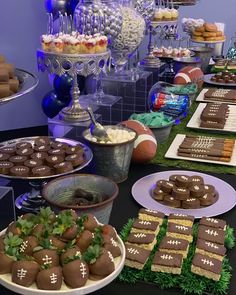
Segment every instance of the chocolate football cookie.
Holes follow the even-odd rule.
[[[196,198],[189,198],[183,201],[182,202],[182,208],[187,209],[196,209],[200,208],[200,200]]]
[[[185,200],[189,198],[190,194],[190,193],[189,189],[185,188],[178,187],[174,187],[172,192],[172,196],[177,200]]]
[[[181,206],[181,202],[180,200],[176,200],[175,198],[170,195],[166,195],[163,199],[163,203],[164,205],[176,208],[180,208]]]
[[[174,187],[174,184],[172,182],[164,180],[161,185],[161,190],[166,193],[169,194],[171,193]]]
[[[175,182],[176,186],[183,188],[188,188],[189,186],[189,176],[183,175],[178,175],[176,178]]]
[[[190,192],[190,196],[193,198],[201,198],[204,194],[204,187],[203,185],[199,185],[195,184],[189,187]]]

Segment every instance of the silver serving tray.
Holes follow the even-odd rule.
[[[40,177],[21,177],[8,175],[0,174],[0,177],[11,179],[15,179],[34,180],[40,180],[53,178],[73,173],[78,171],[82,169],[88,165],[91,161],[93,157],[93,156],[92,152],[90,148],[84,144],[78,141],[70,139],[64,138],[57,138],[49,137],[49,138],[59,142],[65,143],[69,144],[73,146],[79,145],[83,147],[84,151],[84,163],[76,168],[68,172],[46,176]],[[31,137],[19,138],[3,142],[0,143],[0,147],[3,147],[12,146],[18,143],[23,142],[28,142],[32,144],[38,137],[39,136],[34,136],[36,137]]]
[[[30,92],[37,86],[39,81],[37,77],[36,77],[31,73],[22,69],[15,69],[15,75],[19,80],[20,83],[18,92],[8,97],[0,98],[0,105],[3,104],[7,103],[16,99]]]
[[[221,86],[232,87],[236,87],[236,83],[221,83],[213,81],[211,81],[211,77],[215,75],[216,74],[206,74],[208,75],[204,75],[204,82],[209,84]]]

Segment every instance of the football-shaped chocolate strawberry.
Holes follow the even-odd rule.
[[[78,237],[76,241],[76,245],[80,248],[81,252],[84,252],[89,246],[92,242],[93,240],[93,236],[92,232],[91,232],[88,230],[84,230]]]
[[[75,245],[73,248],[70,248],[66,250],[66,251],[61,254],[60,259],[61,265],[64,265],[66,261],[72,259],[73,261],[73,258],[81,258],[82,254],[81,255],[81,251],[79,247]]]
[[[0,252],[0,274],[12,273],[11,272],[13,263],[15,262],[14,258],[9,256],[2,252]]]
[[[35,260],[40,266],[45,265],[49,265],[49,267],[59,266],[59,257],[56,250],[50,249],[43,249],[34,253],[33,256],[35,259]]]
[[[88,279],[89,273],[89,269],[87,264],[85,261],[77,259],[77,260],[72,261],[67,264],[63,265],[63,268],[62,268],[64,280],[66,284],[67,285],[72,288],[77,288],[81,287],[85,285]]]
[[[36,277],[39,271],[39,267],[37,263],[33,261],[29,261],[23,260],[25,261],[17,261],[13,263],[12,268],[12,282],[27,287],[31,286],[35,281],[36,279]]]
[[[58,290],[61,288],[62,282],[62,270],[60,266],[58,267],[53,267],[49,269],[45,269],[40,271],[37,275],[36,280],[36,282],[38,289],[47,290]]]
[[[54,224],[53,234],[60,236],[63,240],[71,240],[75,238],[77,234],[77,225],[75,222],[71,213],[71,210],[64,210],[59,213]]]
[[[0,252],[4,252],[5,246],[4,242],[5,236],[6,235],[4,235],[0,237]]]
[[[121,251],[119,246],[115,239],[113,237],[105,236],[104,237],[104,244],[103,246],[105,250],[106,248],[106,250],[111,252],[112,256],[115,258],[120,256],[121,255]]]
[[[88,230],[93,232],[94,231],[97,226],[98,228],[98,223],[95,217],[91,214],[86,214],[86,217],[84,223],[83,222],[84,229]]]
[[[77,225],[74,223],[71,227],[66,229],[63,233],[61,237],[62,237],[62,239],[68,240],[66,241],[72,240],[76,237],[77,233]]]
[[[89,265],[89,269],[90,273],[91,274],[90,279],[95,280],[103,278],[107,276],[112,273],[115,269],[114,258],[111,253],[105,249],[102,249],[102,253],[101,254],[96,260],[94,263],[90,263]]]
[[[117,240],[117,233],[114,227],[110,225],[106,224],[108,225],[103,225],[102,228],[102,232],[104,237],[106,236],[113,237],[113,239]]]
[[[33,254],[33,249],[37,247],[39,243],[38,242],[37,238],[34,236],[28,236],[23,238],[23,241],[20,246],[19,251],[20,254],[24,254],[28,256],[32,256]]]
[[[71,209],[67,209],[65,210],[60,211],[62,212],[66,212],[67,211],[68,212],[69,210],[71,217],[72,215],[72,218],[75,222],[77,220],[78,216],[75,210]]]
[[[57,248],[59,250],[63,250],[65,247],[66,243],[62,241],[56,237],[52,235],[50,237],[49,235],[49,240],[52,246],[53,247]]]
[[[41,224],[36,224],[34,228],[33,229],[31,234],[37,237],[38,238],[39,238],[44,235],[45,231],[45,225]]]
[[[6,234],[11,233],[14,235],[19,235],[21,234],[21,230],[19,226],[17,226],[17,222],[11,222],[8,226],[6,232]]]
[[[20,216],[21,219],[29,220],[30,221],[35,219],[36,217],[36,215],[32,213],[27,213]]]

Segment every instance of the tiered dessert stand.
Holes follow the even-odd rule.
[[[71,100],[70,105],[62,110],[59,114],[60,119],[67,121],[80,122],[91,120],[87,112],[81,105],[79,99],[80,91],[78,85],[77,79],[77,75],[80,75],[86,77],[92,74],[98,76],[101,72],[109,69],[110,65],[110,52],[109,50],[103,53],[93,54],[62,54],[47,52],[38,49],[37,54],[38,67],[39,71],[45,72],[46,71],[51,74],[56,74],[60,76],[67,73],[73,77],[74,81],[73,86],[71,92]],[[81,102],[85,103],[86,106],[86,102]]]

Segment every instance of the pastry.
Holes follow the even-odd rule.
[[[193,259],[191,269],[192,272],[201,276],[211,279],[215,281],[219,281],[220,279],[222,268],[222,261],[212,258],[208,256],[197,253],[196,253]]]
[[[28,167],[17,165],[19,166],[15,166],[10,169],[10,173],[11,175],[21,177],[25,177],[29,176],[30,169]]]
[[[187,188],[189,185],[189,176],[183,175],[178,175],[176,178],[175,182],[176,186],[183,188]]]
[[[188,253],[189,246],[189,242],[187,240],[183,239],[179,239],[165,236],[161,241],[161,242],[158,249],[159,249],[160,252],[164,252],[169,253],[179,254],[183,255],[183,258],[186,258]]]
[[[125,265],[131,267],[131,268],[135,268],[140,270],[143,269],[144,266],[147,261],[151,251],[129,244],[125,244],[126,252]]]
[[[210,192],[208,193],[209,192],[205,193],[204,194],[199,200],[200,202],[201,207],[202,206],[209,206],[215,203],[217,199],[215,196],[215,194]]]
[[[176,208],[180,208],[181,206],[181,201],[176,199],[170,195],[166,195],[165,197],[164,195],[163,202],[164,205]]]
[[[225,232],[224,230],[202,225],[199,225],[198,233],[198,237],[201,239],[209,241],[215,243],[224,245]]]
[[[208,256],[212,258],[218,259],[218,260],[222,261],[226,253],[226,248],[222,245],[214,243],[204,240],[198,238],[197,242],[196,247],[195,253],[197,253]]]
[[[139,210],[138,217],[139,219],[151,221],[156,221],[161,225],[163,222],[163,218],[164,220],[165,215],[164,213],[153,210],[142,208]]]
[[[127,240],[126,244],[128,245],[129,244],[143,248],[148,250],[152,250],[156,243],[156,238],[155,234],[145,234],[141,232],[137,232],[139,233],[130,233],[127,239]]]
[[[200,208],[200,200],[196,198],[189,198],[183,201],[182,202],[182,208],[187,209],[196,209]]]
[[[205,27],[203,25],[201,26],[195,27],[195,32],[204,32],[205,31]]]
[[[2,69],[6,69],[8,73],[10,79],[13,79],[15,75],[14,72],[15,69],[13,64],[4,63],[0,63],[0,70]]]
[[[216,32],[217,30],[217,26],[215,24],[211,23],[204,23],[204,28],[206,32]]]
[[[168,218],[168,222],[171,223],[172,223],[188,226],[192,227],[193,226],[194,218],[194,217],[190,215],[178,214],[171,213]]]
[[[181,225],[180,224],[168,223],[166,234],[167,237],[175,238],[180,239],[184,239],[190,242],[191,243],[193,239],[193,232],[192,227]]]
[[[207,38],[212,37],[216,37],[216,32],[204,32],[203,31],[202,36]]]
[[[8,83],[9,81],[9,75],[7,69],[3,68],[1,69],[0,70],[0,83]]]
[[[9,79],[9,85],[10,91],[11,91],[15,93],[17,93],[17,92],[19,88],[20,83],[19,82],[18,78],[14,77],[13,79]]]
[[[131,229],[131,233],[140,232],[145,233],[149,233],[157,235],[159,232],[159,223],[155,221],[150,221],[142,220],[137,218],[134,222]]]
[[[151,268],[152,271],[157,272],[169,273],[176,274],[180,274],[181,272],[182,265],[183,261],[183,256],[180,254],[171,253],[165,252],[157,251],[154,256]]]
[[[42,177],[51,175],[51,171],[50,167],[46,166],[38,166],[40,167],[35,167],[32,169],[32,173],[34,177]]]
[[[60,174],[68,172],[73,170],[73,167],[71,163],[69,162],[62,162],[58,164],[57,164],[54,166],[53,167],[55,170],[56,174]]]
[[[193,34],[194,38],[196,35],[198,37],[199,36],[203,36],[203,33],[195,30],[194,32],[193,30]]]
[[[204,37],[198,36],[194,36],[191,38],[195,41],[205,41]]]
[[[189,198],[190,194],[190,193],[189,189],[182,187],[183,188],[179,187],[174,187],[172,192],[172,196],[177,200],[184,201],[182,200],[187,200]]]
[[[202,217],[200,220],[199,225],[209,226],[212,227],[224,230],[226,230],[226,221],[221,219],[212,218],[208,217]]]

